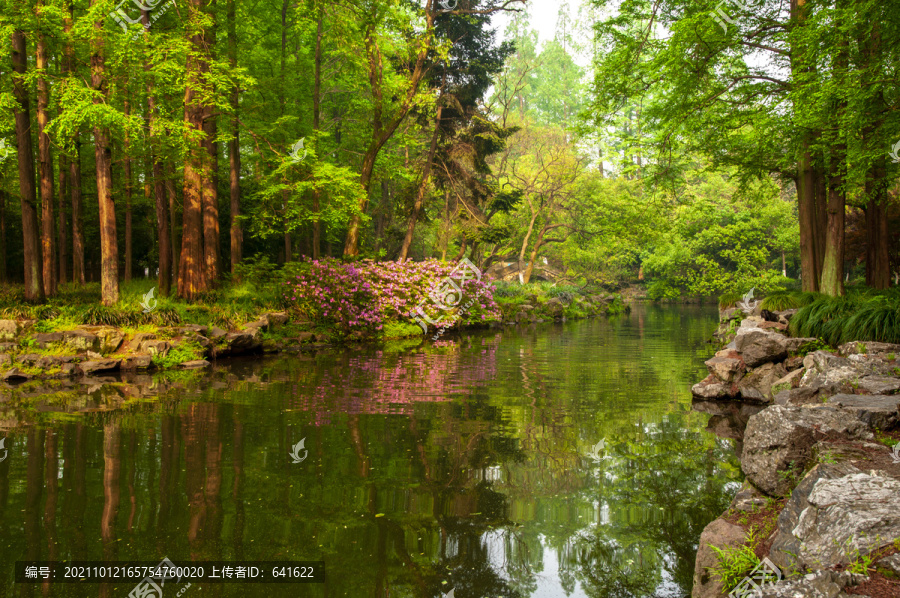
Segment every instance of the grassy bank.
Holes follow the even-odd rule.
[[[771,293],[762,300],[760,308],[772,311],[797,310],[790,320],[790,331],[794,336],[817,337],[834,346],[853,341],[869,341],[891,343],[900,343],[900,288],[878,291],[865,287],[848,287],[844,297],[832,297],[813,292],[789,291]],[[728,294],[720,296],[719,309],[733,308],[741,295]]]

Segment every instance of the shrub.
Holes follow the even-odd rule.
[[[459,315],[460,307],[473,301],[459,320],[464,323],[499,320],[500,314],[492,294],[493,287],[486,282],[468,278],[463,285],[463,298],[457,307],[443,312],[429,300],[429,295],[455,268],[436,260],[396,262],[375,262],[371,260],[360,260],[352,264],[343,264],[331,258],[308,261],[308,270],[298,274],[284,286],[284,298],[310,319],[320,319],[330,322],[345,333],[370,329],[381,330],[385,323],[393,321],[413,322],[412,312],[424,301],[423,308],[430,319],[438,321],[441,327],[450,325],[450,315]]]
[[[790,309],[796,309],[808,305],[823,295],[813,292],[791,291],[779,291],[771,294],[764,298],[761,303],[761,308],[773,311],[782,311]]]
[[[719,309],[723,310],[734,307],[736,306],[737,302],[742,300],[743,296],[738,293],[724,293],[718,297],[718,301]]]

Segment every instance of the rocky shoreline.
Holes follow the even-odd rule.
[[[237,356],[315,350],[352,342],[383,341],[421,336],[421,329],[415,325],[406,325],[394,336],[372,337],[357,333],[342,337],[314,327],[309,321],[292,321],[288,312],[269,312],[235,330],[228,331],[217,327],[195,324],[165,327],[154,327],[150,330],[81,325],[67,330],[45,331],[38,320],[0,320],[0,388],[15,386],[31,380],[55,380],[82,379],[155,370],[204,368],[215,360]],[[603,294],[586,297],[556,297],[541,301],[537,296],[528,296],[513,304],[501,305],[503,321],[492,326],[521,325],[607,315],[626,309],[618,296]]]
[[[794,310],[762,314],[758,310],[749,317],[734,309],[721,312],[718,339],[728,344],[706,363],[710,375],[692,388],[695,410],[711,413],[709,430],[734,441],[746,480],[727,511],[703,530],[696,560],[692,598],[725,597],[752,565],[767,557],[783,577],[776,584],[773,577],[756,596],[802,598],[900,595],[900,448],[891,448],[900,438],[900,345],[869,342],[849,342],[832,351],[815,338],[791,338],[786,331]]]

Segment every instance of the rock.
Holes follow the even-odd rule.
[[[812,342],[817,342],[818,339],[810,337],[784,337],[783,341],[787,349],[791,353],[797,353],[805,345]]]
[[[148,355],[133,354],[124,358],[121,363],[120,368],[124,370],[146,369],[152,366],[152,356]]]
[[[301,332],[297,334],[297,341],[301,343],[310,342],[315,342],[317,337],[314,333],[310,332]]]
[[[103,359],[97,360],[84,361],[79,364],[80,368],[85,375],[90,375],[99,372],[104,372],[113,371],[119,368],[120,364],[120,360],[116,359]]]
[[[712,546],[722,549],[740,546],[746,541],[746,535],[743,529],[722,519],[716,519],[706,526],[700,537],[699,546],[695,562],[695,568],[691,598],[717,598],[725,594],[721,580],[713,574],[712,569],[718,565],[718,557]]]
[[[867,376],[859,379],[858,384],[858,388],[870,394],[877,395],[891,395],[900,392],[900,378],[888,376]]]
[[[260,319],[260,320],[248,323],[245,324],[242,328],[243,330],[250,331],[253,329],[262,329],[267,328],[268,324],[265,320]]]
[[[785,369],[789,372],[793,371],[802,367],[803,360],[803,356],[791,356],[786,359],[783,363]]]
[[[828,403],[844,408],[854,413],[857,418],[866,423],[869,427],[884,430],[892,430],[900,425],[900,396],[837,394],[828,399]]]
[[[282,344],[280,340],[276,339],[269,338],[263,340],[261,344],[261,348],[264,353],[275,353],[280,352],[282,348]]]
[[[545,306],[552,316],[557,317],[562,316],[564,311],[565,307],[559,298],[553,297],[546,302]]]
[[[173,346],[168,341],[156,339],[155,338],[142,341],[139,346],[138,351],[149,354],[151,357],[157,355],[166,356]]]
[[[822,404],[821,396],[827,397],[827,394],[823,395],[820,389],[805,387],[794,388],[796,389],[782,390],[776,393],[773,391],[775,405],[797,405]]]
[[[786,323],[778,322],[765,321],[759,324],[759,329],[774,329],[784,331],[786,331],[788,327]]]
[[[144,341],[156,339],[156,335],[152,333],[137,333],[128,344],[128,349],[131,351],[136,351],[140,350],[141,345]]]
[[[788,570],[821,569],[850,562],[850,556],[857,551],[864,554],[880,546],[890,539],[900,537],[900,481],[873,473],[864,473],[847,464],[820,464],[809,473],[793,494],[778,520],[777,534],[773,542],[770,556],[777,565],[780,561]]]
[[[103,354],[92,351],[87,351],[86,355],[87,355],[88,359],[96,360],[103,359]]]
[[[193,360],[181,363],[179,367],[187,369],[207,367],[211,364],[208,361],[200,359],[202,360]]]
[[[12,362],[12,358],[9,354],[5,353],[0,353],[0,365],[11,364]]]
[[[214,326],[209,329],[209,338],[216,340],[223,337],[227,335],[227,331]]]
[[[716,400],[729,399],[737,396],[737,389],[736,385],[723,383],[711,373],[707,378],[692,386],[691,392],[695,398],[709,400]]]
[[[876,562],[877,565],[886,569],[894,573],[895,575],[900,576],[900,553],[896,553],[892,555],[884,558],[883,558]]]
[[[256,335],[247,330],[243,331],[228,333],[225,337],[226,347],[223,353],[231,355],[236,354],[250,352],[256,350],[259,345],[256,340]],[[255,331],[258,333],[258,329]]]
[[[759,329],[753,329],[737,336],[734,345],[748,367],[755,367],[767,362],[780,361],[787,357],[788,351],[782,335],[776,333],[763,331]]]
[[[98,351],[102,353],[112,353],[118,350],[124,341],[125,335],[115,327],[101,327],[99,328],[92,328],[87,331],[96,335],[99,340],[99,347]]]
[[[54,343],[59,343],[63,341],[63,334],[59,332],[52,333],[38,333],[33,335],[32,338],[35,342],[35,345],[45,350],[50,345]]]
[[[773,396],[784,390],[787,390],[799,387],[800,379],[805,371],[804,367],[790,372],[773,383],[771,387],[771,393]]]
[[[69,355],[50,355],[48,356],[41,356],[36,362],[37,366],[45,369],[49,369],[59,367],[66,363],[74,362],[75,356]]]
[[[15,341],[21,329],[20,325],[16,320],[2,319],[0,322],[0,341]]]
[[[33,377],[31,374],[27,374],[22,372],[17,368],[11,368],[3,373],[0,377],[2,380],[6,381],[27,380]]]
[[[62,373],[67,376],[76,376],[81,374],[81,371],[77,364],[73,363],[65,363],[61,365]]]
[[[751,400],[761,402],[769,402],[772,400],[770,391],[774,383],[780,379],[786,376],[787,372],[781,364],[770,363],[766,363],[751,372],[751,373],[743,377],[738,386],[741,398],[745,400]]]
[[[64,337],[64,343],[76,351],[98,351],[100,347],[100,342],[97,336],[89,332],[81,330],[71,330],[63,333]]]
[[[797,313],[798,309],[789,309],[777,312],[776,312],[779,316],[779,317],[784,319],[789,322],[792,317]]]
[[[801,381],[801,386],[816,387],[836,387],[845,383],[849,384],[855,382],[859,379],[861,372],[849,359],[837,356],[825,351],[820,350],[809,354],[803,359],[803,364],[806,371]]]
[[[758,490],[745,480],[742,487],[737,493],[731,502],[730,509],[746,512],[756,512],[768,503],[768,498]]]
[[[18,344],[16,343],[0,342],[0,351],[7,352],[14,351],[18,349]]]
[[[733,350],[725,350],[717,352],[715,356],[705,362],[709,373],[713,375],[722,382],[729,383],[736,381],[740,378],[745,369],[745,364],[739,353]]]
[[[21,354],[16,357],[15,362],[26,365],[32,365],[42,357],[38,354]]]
[[[189,325],[180,326],[179,331],[181,335],[194,334],[204,336],[206,335],[208,330],[206,326],[189,324]]]
[[[843,592],[844,588],[857,585],[867,578],[863,575],[854,574],[844,571],[840,572],[823,570],[808,574],[798,578],[784,579],[774,584],[764,584],[761,588],[761,592],[748,595],[760,598],[853,598],[848,594]]]
[[[881,357],[892,354],[896,357],[900,355],[900,345],[896,344],[876,342],[870,342],[852,341],[838,346],[838,351],[841,356],[849,357],[851,355],[873,355]]]
[[[741,466],[748,479],[758,488],[769,495],[782,496],[787,494],[813,457],[812,447],[818,439],[837,437],[868,438],[872,436],[863,422],[840,409],[822,405],[814,407],[790,407],[774,405],[751,417],[745,430]]]
[[[268,313],[261,317],[267,322],[269,327],[275,327],[283,325],[288,322],[289,318],[286,312],[271,312],[273,313]]]

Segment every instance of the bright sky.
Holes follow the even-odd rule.
[[[538,32],[540,42],[544,42],[554,37],[560,3],[554,0],[529,0],[527,4],[527,9],[530,16],[530,26]],[[510,13],[502,13],[493,17],[492,21],[501,37],[510,19]],[[577,0],[570,4],[570,11],[578,6]]]

